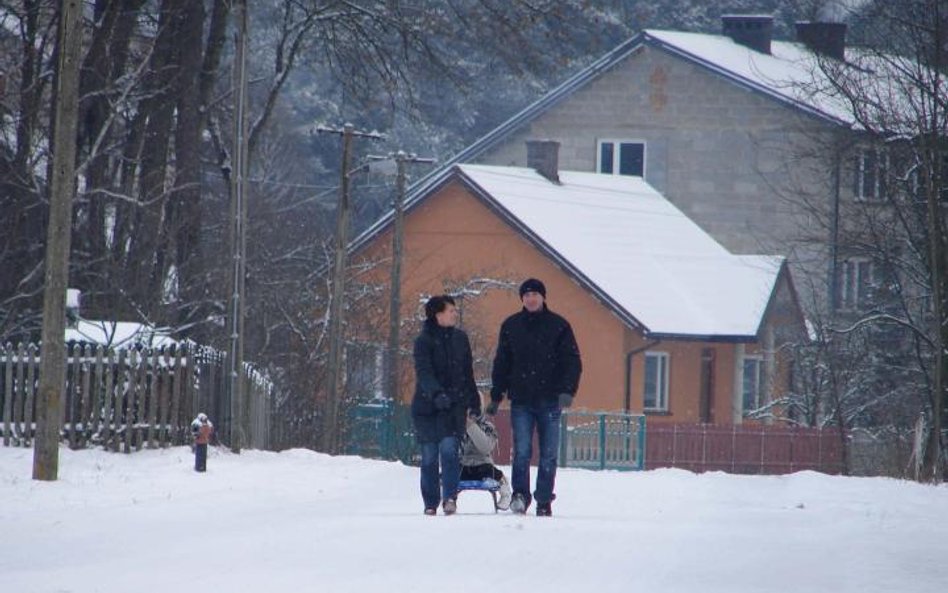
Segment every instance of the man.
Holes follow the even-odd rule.
[[[521,311],[507,318],[501,326],[492,373],[491,403],[486,408],[487,414],[494,415],[505,393],[511,402],[511,423],[514,445],[512,476],[513,497],[510,508],[514,513],[525,514],[534,497],[537,503],[536,512],[538,516],[551,516],[559,442],[559,424],[562,408],[570,408],[582,371],[579,351],[570,324],[562,317],[550,311],[546,305],[546,288],[540,280],[529,278],[520,286],[519,292],[523,307]],[[532,498],[530,492],[530,463],[534,430],[538,436],[539,454],[536,488]]]
[[[458,312],[453,298],[448,295],[430,297],[425,306],[426,321],[414,344],[413,354],[416,377],[416,385],[411,407],[411,412],[417,440],[421,449],[421,471],[420,482],[425,515],[435,515],[440,500],[445,515],[455,514],[458,483],[461,468],[459,458],[459,439],[465,433],[467,413],[481,414],[480,398],[473,377],[473,360],[469,340],[465,332],[455,327],[458,321]]]

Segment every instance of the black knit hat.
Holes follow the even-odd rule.
[[[520,285],[519,292],[521,300],[526,292],[536,292],[540,294],[545,298],[546,296],[546,290],[544,285],[540,280],[532,278],[526,280]]]

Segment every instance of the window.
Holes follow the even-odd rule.
[[[858,156],[855,171],[855,182],[854,193],[857,200],[868,201],[876,201],[884,199],[887,195],[886,188],[886,176],[889,162],[888,155],[884,152],[873,149],[866,149]]]
[[[873,284],[874,268],[872,261],[867,258],[854,257],[843,261],[839,269],[840,277],[838,285],[839,294],[837,304],[839,308],[847,310],[856,310],[869,305],[870,293]]]
[[[762,402],[761,397],[761,379],[763,362],[761,357],[744,357],[743,362],[742,385],[742,394],[743,414],[747,415],[760,407]]]
[[[668,411],[668,353],[648,352],[645,354],[644,391],[644,409],[654,411]]]
[[[645,143],[640,141],[600,140],[597,158],[597,171],[601,173],[644,177],[645,169]]]

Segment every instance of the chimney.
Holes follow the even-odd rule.
[[[527,140],[527,166],[535,170],[544,177],[553,182],[559,184],[558,171],[558,154],[560,143],[553,140]]]
[[[795,24],[797,39],[813,52],[820,55],[834,58],[841,61],[845,61],[845,46],[846,24],[837,22],[816,22],[802,21]]]
[[[770,54],[773,26],[773,15],[722,15],[722,22],[723,34],[731,38],[734,42],[752,49],[761,53]]]
[[[80,314],[80,307],[81,291],[77,289],[67,288],[66,305],[66,327],[72,329],[77,328]]]

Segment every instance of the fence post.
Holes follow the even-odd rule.
[[[26,439],[25,443],[29,446],[34,435],[33,430],[33,413],[35,394],[37,386],[35,382],[38,378],[39,372],[39,350],[38,346],[31,343],[28,349],[29,367],[29,381],[27,387],[27,395],[24,406],[23,419],[24,417],[24,432]]]
[[[82,391],[80,384],[81,368],[80,369],[81,347],[74,342],[71,348],[66,349],[67,360],[66,365],[66,403],[63,407],[67,414],[69,447],[74,450],[78,448],[77,420],[81,415],[82,401],[81,403]],[[71,381],[68,373],[69,365],[68,356],[72,357],[72,370]]]
[[[606,464],[606,418],[604,413],[599,413],[599,437],[600,459],[600,470],[604,469]]]
[[[114,398],[114,374],[116,370],[114,352],[111,348],[107,350],[100,346],[100,355],[104,351],[106,363],[104,368],[105,376],[105,388],[103,405],[104,409],[103,444],[103,449],[108,450],[110,446],[110,442],[114,437],[113,428],[117,430],[117,415],[115,411]]]
[[[91,428],[90,437],[100,433],[101,422],[103,418],[102,413],[102,406],[104,402],[100,392],[103,386],[102,375],[103,370],[102,365],[103,347],[99,345],[94,348],[95,355],[94,364],[90,358],[90,365],[94,366],[94,371],[92,374],[94,387],[92,391],[92,412],[90,416],[90,424]]]
[[[4,356],[4,385],[3,422],[3,432],[4,430],[3,443],[5,447],[10,445],[11,417],[14,397],[12,376],[13,368],[12,360],[13,356],[12,343],[7,343],[5,347]]]
[[[134,401],[136,389],[137,375],[134,366],[137,360],[137,352],[132,350],[127,358],[125,389],[123,394],[124,398],[124,424],[125,428],[123,448],[125,453],[131,453],[132,437],[134,429]]]
[[[731,465],[731,472],[733,473],[735,469],[737,446],[736,448],[737,425],[732,425],[732,435],[730,455]]]
[[[644,414],[638,418],[638,448],[639,459],[638,462],[638,469],[644,470],[646,466],[646,420]]]
[[[87,343],[79,352],[79,367],[82,373],[81,392],[81,413],[78,418],[81,420],[79,437],[79,445],[84,448],[88,442],[91,419],[94,412],[93,403],[91,400],[90,383],[91,377],[91,365],[88,363],[91,358],[91,348]]]
[[[14,402],[12,415],[15,444],[20,445],[24,437],[22,424],[23,416],[22,412],[23,402],[26,397],[25,377],[26,359],[26,348],[25,344],[21,342],[18,346],[16,357],[16,377],[13,400]]]
[[[157,436],[156,429],[158,421],[158,392],[159,354],[157,349],[152,349],[145,357],[145,363],[146,379],[150,379],[146,393],[148,402],[148,429],[147,433],[148,447],[152,449],[157,448]]]
[[[702,471],[707,470],[707,424],[701,424],[702,446],[702,452],[701,467]]]

